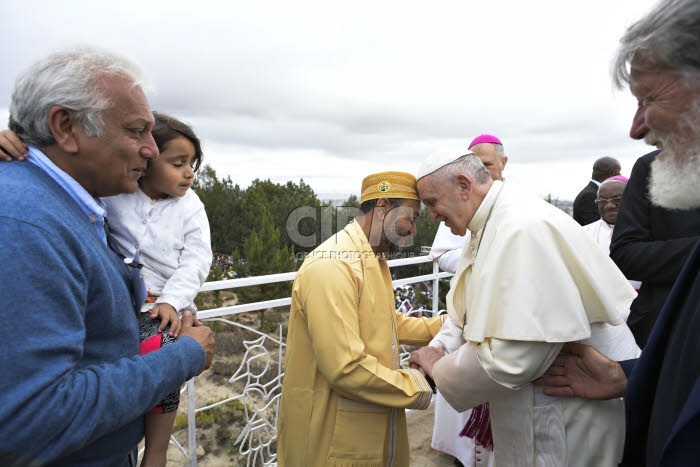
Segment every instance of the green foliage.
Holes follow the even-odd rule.
[[[201,428],[207,428],[213,425],[214,419],[214,415],[212,410],[197,412],[195,416],[196,425]]]
[[[359,208],[360,206],[360,201],[358,197],[356,195],[352,194],[344,201],[342,206],[347,207],[352,207]]]
[[[335,207],[334,212],[335,216],[333,224],[338,226],[338,230],[342,229],[343,227],[353,219],[360,214],[359,207],[360,209],[360,201],[356,195],[351,195],[345,200],[344,200],[340,206]]]
[[[301,180],[298,185],[290,181],[283,185],[273,183],[269,180],[263,181],[256,179],[246,191],[242,199],[245,208],[242,213],[242,238],[248,238],[259,224],[263,209],[267,209],[274,225],[280,231],[280,244],[294,250],[295,246],[287,231],[290,218],[297,208],[309,207],[314,209],[320,207],[320,202],[312,189]],[[304,236],[319,231],[320,219],[317,215],[317,220],[306,216],[297,224],[292,221],[292,227],[298,229]],[[284,272],[279,270],[275,272]]]
[[[187,428],[188,422],[188,415],[185,413],[177,413],[173,428],[173,432],[177,431],[181,429]]]
[[[204,165],[199,171],[194,186],[195,190],[205,206],[210,225],[212,248],[214,252],[230,254],[236,258],[232,266],[239,278],[254,273],[248,270],[248,264],[236,260],[243,259],[249,261],[246,243],[253,234],[264,237],[259,230],[264,209],[268,212],[272,224],[277,230],[279,234],[274,243],[265,243],[266,248],[273,250],[279,246],[288,248],[288,253],[312,251],[321,241],[321,203],[312,189],[302,179],[298,184],[290,181],[283,185],[267,180],[254,180],[247,190],[233,184],[229,177],[222,179],[217,178],[215,170],[208,165]],[[296,245],[288,232],[297,232],[301,235],[313,237],[313,244],[305,246]],[[294,214],[300,208],[305,208],[305,212],[313,212],[314,216],[304,216],[296,221]],[[276,273],[290,271],[294,269],[277,269]],[[255,249],[252,243],[247,247]]]
[[[229,426],[235,422],[244,420],[245,416],[245,405],[239,400],[233,400],[226,403],[204,411],[197,412],[195,416],[196,424],[198,428],[209,428],[215,421],[218,425]],[[187,428],[188,420],[188,415],[185,413],[177,413],[175,421],[173,431]],[[211,405],[225,399],[221,399],[217,401],[210,401],[205,405]]]
[[[415,289],[416,287],[415,302],[417,307],[419,308],[432,309],[432,300],[427,294],[423,294],[419,292],[419,287],[423,284],[416,284]]]
[[[416,222],[416,235],[411,246],[404,247],[401,252],[406,256],[411,256],[416,257],[421,255],[421,247],[425,246],[430,247],[432,244],[440,222],[431,220],[427,209],[422,209]],[[428,274],[432,272],[432,263],[424,263],[422,264],[405,266],[393,269],[392,274],[394,279],[409,277],[419,275]]]
[[[428,210],[424,208],[421,211],[416,224],[417,233],[413,243],[412,251],[416,256],[420,255],[421,246],[431,246],[434,240],[439,224],[439,222],[431,220]],[[426,265],[432,270],[431,264]]]
[[[204,165],[199,171],[193,187],[204,204],[210,224],[212,248],[214,252],[229,252],[239,245],[237,240],[243,238],[244,233],[240,221],[243,209],[243,192],[238,185],[234,185],[229,177],[220,181],[216,176],[215,170],[208,165]]]
[[[272,216],[266,207],[262,207],[257,226],[244,241],[244,252],[249,273],[255,276],[285,272],[294,270],[296,264],[292,248],[288,246],[282,246],[280,230],[275,226]],[[288,294],[291,290],[291,283],[282,283],[269,285],[262,294],[263,299],[278,298],[283,294]],[[276,249],[273,245],[279,245]]]
[[[217,335],[217,348],[219,343],[219,338],[224,336],[230,333],[231,328],[229,324],[223,322],[217,321],[206,321],[205,325],[212,329]],[[220,333],[223,336],[219,336]]]
[[[439,309],[447,309],[446,300],[446,296],[450,289],[450,283],[449,279],[441,279],[439,282],[439,294],[437,295],[439,302]]]
[[[223,294],[221,290],[215,290],[217,291],[199,292],[194,301],[198,309],[217,308],[223,306]],[[216,281],[221,280],[220,270],[216,267],[212,267],[209,272],[206,281]]]
[[[293,249],[288,246],[282,246],[280,230],[274,225],[272,216],[266,207],[262,207],[258,225],[256,229],[252,230],[244,242],[244,252],[249,273],[255,276],[272,274],[295,270],[296,262]],[[281,282],[267,285],[251,291],[250,298],[256,301],[272,299],[287,296],[291,293],[291,282]],[[264,331],[264,309],[259,312],[260,318],[260,329]],[[270,245],[279,245],[275,248]]]

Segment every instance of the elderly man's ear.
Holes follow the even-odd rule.
[[[469,198],[471,192],[472,186],[473,181],[467,175],[463,174],[456,175],[456,185],[460,198],[465,200]]]
[[[79,146],[76,132],[78,123],[73,119],[72,114],[68,109],[60,106],[53,106],[49,111],[48,121],[49,127],[57,144],[64,152],[73,154],[79,152]]]

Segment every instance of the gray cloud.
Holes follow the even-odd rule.
[[[593,1],[575,6],[552,0],[532,3],[516,1],[415,3],[362,1],[344,4],[322,2],[164,1],[124,1],[110,3],[69,0],[63,2],[7,0],[3,3],[3,30],[7,39],[0,44],[3,65],[0,77],[0,108],[7,107],[14,77],[29,64],[55,48],[74,43],[88,42],[118,50],[136,59],[152,77],[156,90],[151,100],[153,108],[173,114],[194,124],[217,171],[240,179],[297,177],[349,193],[354,191],[362,172],[401,165],[411,172],[435,147],[467,145],[473,136],[483,132],[496,133],[503,140],[512,163],[536,165],[542,174],[563,161],[584,167],[601,154],[632,160],[645,152],[644,146],[627,139],[627,123],[633,104],[626,93],[613,93],[607,67],[624,27],[650,7],[652,0]],[[566,174],[558,167],[559,176],[572,177],[565,186],[555,184],[551,175],[544,181],[567,196],[589,173]],[[322,173],[316,166],[331,165],[334,173]]]

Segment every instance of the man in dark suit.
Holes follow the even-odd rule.
[[[632,169],[630,180],[623,194],[612,238],[610,256],[626,277],[641,281],[642,285],[638,296],[632,304],[627,322],[640,348],[644,348],[654,325],[667,298],[687,259],[700,238],[700,208],[687,211],[673,210],[653,204],[649,197],[649,178],[651,165],[659,153],[657,150],[639,158]]]
[[[653,328],[647,344],[639,359],[618,363],[608,359],[591,347],[569,342],[545,376],[536,381],[547,395],[608,399],[624,395],[627,419],[625,448],[622,467],[696,466],[700,457],[700,329],[700,247],[696,245],[679,276]],[[617,84],[626,83],[639,102],[630,132],[631,138],[642,139],[662,150],[652,164],[648,193],[652,203],[669,209],[690,210],[700,208],[700,103],[700,3],[696,0],[662,0],[646,17],[631,26],[621,40],[614,70]]]
[[[611,157],[603,157],[596,160],[593,166],[592,174],[590,182],[579,193],[576,197],[573,203],[573,218],[581,225],[587,225],[600,219],[596,203],[597,193],[599,187],[602,182],[608,178],[620,174],[621,167],[619,162],[615,159]]]

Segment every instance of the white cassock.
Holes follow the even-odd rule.
[[[601,218],[596,221],[582,227],[583,229],[589,236],[605,253],[609,255],[612,234],[614,226],[610,225]]]
[[[459,460],[464,467],[474,467],[491,465],[490,458],[490,451],[476,445],[473,439],[459,435],[469,419],[471,414],[471,409],[462,412],[458,412],[450,406],[438,391],[434,399],[434,422],[431,448],[448,454]],[[461,259],[462,249],[468,241],[469,232],[464,236],[453,234],[450,228],[441,222],[436,233],[429,255],[431,261],[437,261],[440,268],[445,271],[455,273]],[[448,333],[443,332],[441,338],[435,338],[429,345],[447,348],[456,338],[458,342],[457,347],[461,342],[461,330],[453,330]]]
[[[465,235],[461,236],[452,233],[450,228],[443,222],[440,223],[428,256],[432,261],[437,261],[440,268],[446,272],[455,273],[461,259],[462,249],[468,241],[469,237],[469,232]]]
[[[601,218],[594,222],[586,225],[581,228],[592,238],[605,253],[609,255],[610,251],[611,239],[614,227],[614,225],[610,225]],[[641,281],[629,280],[630,283],[634,289],[638,291],[641,286]]]
[[[624,405],[622,400],[594,401],[575,398],[551,398],[529,382],[544,374],[566,342],[577,341],[592,345],[609,357],[618,360],[638,357],[640,352],[624,320],[636,293],[615,265],[569,216],[541,199],[517,193],[499,181],[495,181],[468,227],[471,234],[469,245],[465,247],[447,299],[449,318],[436,338],[444,337],[453,351],[435,364],[432,375],[442,396],[459,412],[489,401],[495,466],[597,466],[616,466],[621,458],[624,439]]]

